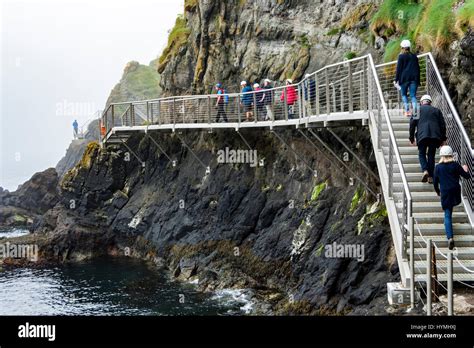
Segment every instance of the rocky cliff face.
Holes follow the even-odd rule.
[[[437,32],[437,28],[419,28],[420,22],[427,22],[430,16],[439,16],[428,3],[416,1],[368,1],[362,0],[296,1],[263,0],[251,1],[186,0],[184,19],[170,42],[171,49],[165,51],[157,70],[161,73],[161,86],[166,94],[209,93],[216,82],[223,82],[227,89],[234,92],[239,89],[239,82],[244,79],[258,82],[267,77],[279,83],[288,77],[298,81],[307,72],[313,72],[325,65],[371,52],[377,62],[381,62],[385,58],[396,59],[401,38],[409,36],[414,32],[421,32],[416,40],[416,49],[420,52],[433,51],[467,131],[474,136],[472,109],[474,101],[470,86],[474,78],[472,67],[473,34],[472,30],[458,30],[447,44],[432,34]],[[453,5],[445,10],[456,13],[465,1],[451,1]],[[421,21],[410,21],[409,16],[417,17],[406,9],[412,4]],[[372,20],[379,11],[390,11],[389,15],[381,12],[375,24]],[[453,23],[449,30],[455,31]]]
[[[178,161],[176,168],[147,138],[135,137],[129,143],[146,164],[143,168],[134,158],[127,162],[125,153],[119,148],[106,152],[91,143],[80,164],[66,175],[61,184],[61,202],[46,214],[34,230],[44,259],[73,260],[108,253],[125,253],[148,258],[169,268],[176,277],[183,280],[198,279],[200,288],[204,291],[230,287],[255,289],[255,298],[263,301],[258,310],[262,313],[382,313],[386,282],[397,278],[398,272],[391,245],[391,236],[384,207],[355,186],[350,186],[350,180],[335,164],[316,151],[297,132],[289,131],[282,134],[319,174],[316,178],[294,154],[269,133],[251,132],[244,133],[252,148],[257,149],[259,159],[265,158],[263,166],[252,167],[248,164],[218,163],[217,151],[226,147],[233,149],[243,148],[241,141],[231,131],[215,133],[191,133],[182,135],[202,161],[210,166],[210,175],[180,143],[177,138],[170,135],[160,135],[157,139],[169,155]],[[337,132],[354,147],[363,137],[364,130],[356,129]],[[339,245],[353,245],[361,253],[350,256],[333,254]],[[373,165],[370,154],[361,150],[367,145],[362,141],[359,154]],[[357,170],[364,180],[372,182],[366,172]],[[329,135],[322,131],[320,135],[329,141]]]
[[[42,215],[55,206],[58,201],[58,176],[54,168],[51,168],[36,174],[29,180],[23,184],[14,192],[3,191],[0,187],[0,227],[20,226],[24,227],[32,225],[35,218]]]
[[[343,60],[345,56],[360,55],[373,51],[368,30],[368,17],[375,1],[354,0],[350,1],[280,1],[274,0],[242,1],[238,0],[226,1],[209,0],[211,1],[185,1],[185,16],[189,30],[188,39],[179,49],[175,49],[159,68],[162,75],[161,86],[166,93],[204,92],[217,82],[222,82],[235,92],[241,80],[258,81],[267,78],[280,82],[286,78],[298,79],[302,77],[306,71],[312,72],[329,63]],[[351,19],[355,8],[359,9],[358,17],[352,24],[355,30],[343,32],[339,30],[341,22]]]

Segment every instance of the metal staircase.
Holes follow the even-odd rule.
[[[327,126],[336,123],[361,122],[369,127],[385,203],[388,213],[402,284],[410,288],[412,305],[415,300],[415,282],[426,282],[426,243],[434,242],[439,257],[436,264],[440,281],[447,280],[445,256],[447,252],[443,221],[443,214],[439,200],[431,185],[420,183],[421,173],[418,162],[417,148],[410,145],[408,138],[409,120],[401,115],[399,92],[393,86],[396,62],[375,65],[371,55],[326,66],[294,85],[267,90],[270,96],[271,116],[265,121],[257,102],[260,97],[259,92],[239,93],[229,93],[226,105],[227,122],[217,122],[215,105],[218,95],[177,96],[144,101],[110,104],[102,115],[102,123],[106,129],[102,139],[102,145],[124,143],[131,134],[138,132],[150,133],[186,129],[202,130],[256,128],[273,130],[279,127],[293,127],[301,129]],[[470,141],[447,91],[432,55],[428,53],[419,56],[421,69],[421,83],[419,94],[429,93],[433,99],[433,105],[442,110],[447,126],[448,144],[452,146],[458,161],[468,165],[470,172],[474,174],[474,153]],[[456,208],[453,216],[456,246],[453,276],[455,281],[474,281],[474,180],[462,180],[463,204]],[[293,88],[298,97],[296,102],[291,105],[287,98],[286,88]],[[249,121],[245,119],[245,111],[250,111],[259,116]],[[252,107],[245,109],[244,100],[251,100]],[[308,88],[312,83],[314,90]]]

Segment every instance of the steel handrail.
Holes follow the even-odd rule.
[[[433,56],[431,52],[427,52],[416,56],[419,58],[428,57],[433,66],[436,75],[440,84],[442,91],[455,120],[459,127],[461,131],[463,139],[468,145],[471,149],[471,153],[474,157],[474,150],[471,143],[470,139],[455,107],[448,92],[437,65]],[[397,60],[385,63],[376,65],[376,68],[397,64]]]

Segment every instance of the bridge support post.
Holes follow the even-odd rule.
[[[120,139],[122,144],[126,147],[129,152],[139,161],[142,167],[145,167],[145,162],[141,160],[139,156],[129,147],[123,139]]]
[[[338,160],[347,170],[350,173],[365,187],[368,192],[372,194],[375,198],[377,198],[377,194],[368,186],[366,182],[359,177],[347,164],[342,161],[339,157],[322,139],[310,129],[307,130],[313,135],[313,137],[317,139],[319,143],[321,143],[332,156]],[[316,147],[316,145],[312,144]]]
[[[175,133],[178,138],[181,142],[186,148],[206,171],[206,175],[209,174],[210,174],[210,166],[206,166],[201,160],[195,153],[191,148],[184,140],[184,139],[180,137],[177,133]]]
[[[155,139],[147,132],[146,135],[151,141],[159,150],[159,151],[165,155],[165,156],[170,162],[175,163],[162,147],[161,147]]]
[[[367,166],[361,158],[356,155],[354,151],[352,151],[346,143],[338,136],[335,133],[331,128],[327,128],[328,132],[332,134],[335,139],[356,159],[367,171],[376,181],[380,182],[380,180],[378,176]]]
[[[350,61],[348,61],[348,89],[349,107],[349,113],[353,113],[354,109],[353,108],[353,85],[352,70],[352,66]]]
[[[328,115],[331,113],[330,108],[331,101],[330,100],[330,93],[329,80],[328,71],[326,67],[325,72],[325,81],[326,99],[326,114]]]
[[[289,149],[294,153],[296,157],[302,161],[307,167],[307,168],[313,172],[314,177],[317,177],[317,171],[313,169],[309,163],[299,154],[276,132],[272,130],[271,132]],[[302,131],[300,130],[299,130],[300,132]]]
[[[447,288],[448,312],[448,316],[453,316],[454,312],[453,307],[454,309],[453,296],[453,253],[452,251],[448,251],[448,255],[447,274],[448,277],[447,282]]]

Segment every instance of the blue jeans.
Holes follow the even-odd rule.
[[[413,113],[416,114],[417,106],[417,101],[416,96],[417,88],[418,86],[416,82],[412,81],[411,82],[407,82],[401,85],[401,94],[402,100],[404,104],[405,110],[406,111],[408,112],[410,110],[409,105],[408,96],[408,92],[409,92],[411,99],[413,109]]]
[[[446,236],[447,236],[447,239],[449,239],[453,238],[453,233],[452,218],[453,208],[449,208],[444,210],[445,216],[444,220]]]
[[[434,173],[435,163],[435,159],[436,151],[438,146],[438,142],[433,139],[423,139],[419,145],[418,143],[419,157],[419,161],[422,171],[428,171],[430,177],[433,177]]]

